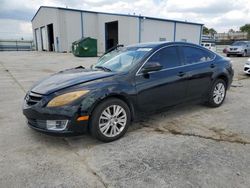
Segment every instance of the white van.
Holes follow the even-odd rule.
[[[214,52],[216,51],[216,47],[215,43],[209,42],[204,42],[200,44],[202,45],[200,46],[202,46]]]

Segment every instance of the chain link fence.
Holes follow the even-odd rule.
[[[0,51],[30,51],[34,49],[34,45],[33,41],[23,40],[0,40]]]

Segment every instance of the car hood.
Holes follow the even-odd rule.
[[[107,72],[81,68],[77,67],[77,68],[61,71],[36,83],[31,89],[31,91],[37,93],[46,95],[65,88],[79,84],[91,81],[108,77],[115,75],[115,73],[113,72]]]
[[[243,46],[237,46],[231,45],[233,46],[229,46],[229,48],[236,48],[241,49],[245,47]]]

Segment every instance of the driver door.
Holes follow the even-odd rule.
[[[175,105],[184,101],[186,96],[187,85],[187,81],[188,77],[185,72],[179,53],[179,48],[176,46],[172,46],[170,47],[165,47],[154,53],[137,74],[135,78],[136,87],[137,91],[137,100],[140,111],[148,112],[156,110],[162,108],[170,106]],[[156,62],[162,65],[162,69],[158,71],[150,72],[146,73],[142,73],[144,67],[152,62]]]

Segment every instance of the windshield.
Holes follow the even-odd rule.
[[[245,42],[241,42],[237,41],[239,42],[235,42],[231,45],[234,46],[243,46],[247,44]]]
[[[138,48],[123,48],[111,51],[100,58],[97,63],[92,67],[95,69],[101,69],[114,72],[118,72],[127,71],[129,70],[145,56],[148,52],[152,50],[152,48],[142,48],[136,47]]]

